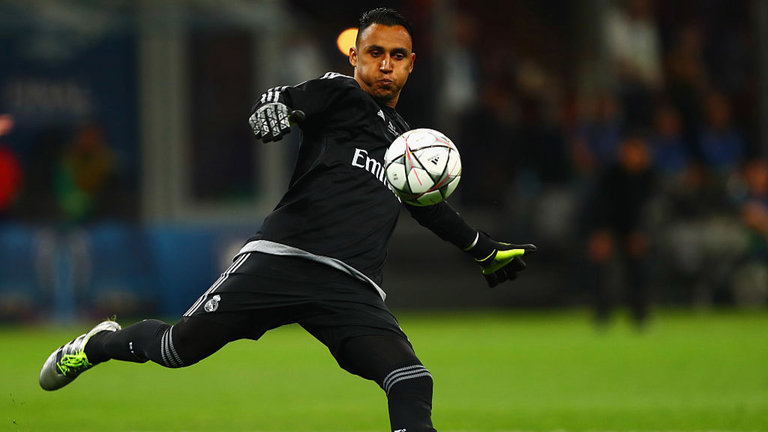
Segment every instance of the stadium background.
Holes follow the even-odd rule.
[[[513,286],[488,291],[471,263],[404,216],[392,243],[386,282],[392,308],[588,306],[592,295],[590,268],[591,221],[600,207],[590,198],[602,171],[612,164],[624,132],[641,133],[653,153],[651,168],[658,180],[649,193],[640,228],[648,238],[647,273],[654,304],[765,306],[767,294],[765,157],[768,140],[764,117],[768,103],[766,6],[760,1],[669,1],[477,2],[425,1],[392,2],[415,23],[417,64],[398,108],[414,127],[431,127],[447,132],[461,147],[466,173],[452,202],[472,223],[499,238],[537,243],[541,250],[527,274]],[[352,73],[336,44],[337,35],[377,2],[243,1],[219,2],[197,1],[181,2],[0,1],[0,135],[3,174],[0,189],[0,315],[4,320],[67,319],[106,315],[178,315],[215,278],[244,238],[253,233],[284,188],[296,148],[294,136],[279,145],[260,145],[252,138],[246,120],[253,99],[270,86],[302,82],[329,70]],[[605,276],[621,289],[622,260],[610,260]],[[663,151],[669,141],[683,151]],[[758,215],[748,221],[746,207]]]
[[[637,0],[511,1],[418,0],[388,2],[414,21],[416,68],[397,107],[413,127],[434,127],[454,138],[464,157],[465,175],[452,203],[474,224],[499,238],[536,243],[541,249],[519,281],[488,290],[475,264],[403,215],[390,247],[385,284],[388,301],[436,379],[435,423],[440,430],[719,431],[767,431],[768,391],[766,328],[768,209],[768,2],[757,0]],[[373,431],[386,424],[384,397],[375,385],[339,371],[323,347],[294,325],[278,329],[258,343],[236,342],[193,368],[169,371],[157,366],[111,362],[64,391],[45,393],[35,384],[39,368],[51,349],[107,316],[117,315],[122,323],[151,316],[175,319],[217,277],[245,238],[254,232],[285,187],[297,144],[294,136],[270,146],[254,142],[246,120],[252,102],[264,89],[316,77],[329,70],[352,73],[336,44],[337,35],[377,2],[150,0],[0,0],[0,322],[0,430],[157,431],[259,430]],[[596,275],[620,298],[633,284],[631,263],[605,251],[595,221],[618,202],[594,195],[626,132],[640,138],[651,151],[654,185],[626,200],[631,211],[643,210],[637,229],[647,241],[643,268],[653,308],[650,325],[632,326],[622,313],[614,326],[595,327],[592,318]]]

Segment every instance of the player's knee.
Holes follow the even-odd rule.
[[[195,341],[192,335],[186,333],[184,328],[177,325],[172,326],[167,324],[157,329],[155,333],[155,342],[153,345],[153,349],[149,356],[152,361],[168,368],[179,368],[192,365],[201,360],[204,356],[197,353],[201,351],[199,341]]]
[[[431,400],[433,389],[433,379],[431,374],[423,365],[417,364],[411,366],[401,367],[390,372],[384,379],[381,386],[390,398],[402,395],[408,395],[417,396],[426,400]]]
[[[160,346],[160,364],[170,368],[179,368],[193,365],[214,353],[230,340],[229,336],[207,321],[184,318],[176,324],[166,329],[162,335]]]
[[[160,345],[159,358],[157,362],[166,367],[171,368],[179,368],[193,364],[187,359],[182,359],[180,353],[185,345],[183,339],[179,337],[178,330],[175,335],[175,326],[168,326],[160,336]]]

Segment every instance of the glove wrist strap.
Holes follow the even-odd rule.
[[[466,253],[467,252],[474,248],[476,245],[480,236],[479,231],[470,245],[463,249]]]
[[[486,260],[492,257],[496,249],[496,242],[492,240],[483,232],[478,232],[474,242],[468,247],[463,250],[473,257],[476,261],[481,262]]]

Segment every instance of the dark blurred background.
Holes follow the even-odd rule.
[[[472,224],[503,240],[537,243],[541,252],[529,259],[529,268],[515,283],[489,290],[472,261],[403,215],[391,245],[384,287],[392,308],[552,308],[591,307],[598,322],[607,322],[616,306],[628,307],[638,324],[644,325],[654,306],[765,308],[768,297],[768,90],[768,2],[757,0],[637,0],[509,1],[417,0],[384,2],[400,10],[414,25],[417,62],[397,108],[413,127],[437,128],[454,138],[465,165],[461,185],[450,201]],[[247,122],[251,104],[267,88],[298,83],[331,71],[352,74],[346,58],[336,46],[337,35],[380,2],[248,1],[182,1],[0,0],[0,321],[181,314],[210,284],[278,200],[289,177],[298,142],[295,134],[278,144],[257,144]]]

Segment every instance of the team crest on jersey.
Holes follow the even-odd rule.
[[[207,312],[213,312],[217,310],[221,299],[219,295],[215,295],[206,302],[204,306],[204,310]]]
[[[380,109],[377,114],[380,118],[381,116],[382,121],[386,121],[385,114],[384,116],[383,110]]]

